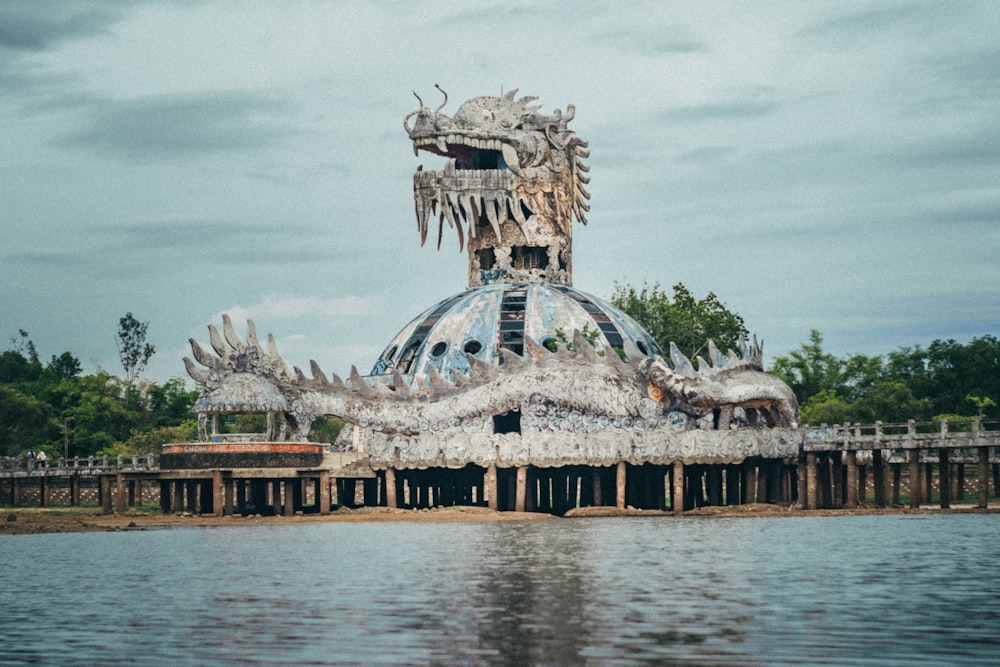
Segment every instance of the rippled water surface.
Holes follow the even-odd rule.
[[[251,525],[130,532],[0,537],[0,607],[3,611],[2,664],[434,664],[756,665],[799,664],[888,665],[999,664],[1000,644],[1000,515],[912,516],[737,519],[618,518],[486,523],[315,523],[280,526]]]

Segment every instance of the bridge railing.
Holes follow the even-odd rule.
[[[0,475],[6,476],[17,475],[50,474],[98,474],[104,472],[133,471],[159,471],[159,457],[152,454],[147,455],[109,456],[109,455],[52,459],[44,462],[32,461],[22,457],[0,457]]]
[[[854,424],[850,423],[830,425],[826,424],[804,426],[803,450],[808,451],[893,449],[960,448],[966,447],[1000,446],[1000,420],[984,420],[979,418],[964,420],[943,420],[930,422],[918,422],[913,420],[903,423]]]

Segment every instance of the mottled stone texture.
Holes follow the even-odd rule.
[[[220,468],[224,469],[243,468],[309,468],[318,467],[322,462],[324,456],[320,453],[256,452],[239,453],[235,452],[200,452],[188,453],[162,454],[160,458],[161,470],[200,469]]]

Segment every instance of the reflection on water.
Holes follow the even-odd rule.
[[[9,536],[0,540],[5,575],[0,581],[0,599],[5,621],[0,664],[203,664],[211,661],[250,664],[594,664],[598,665],[783,664],[995,664],[1000,650],[1000,578],[995,574],[1000,515],[730,519],[621,518],[489,523],[248,525],[102,534]]]

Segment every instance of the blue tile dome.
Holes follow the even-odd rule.
[[[632,360],[663,353],[652,336],[630,317],[608,302],[565,285],[541,284],[498,284],[477,286],[443,300],[414,319],[393,338],[374,366],[372,375],[388,374],[394,368],[404,375],[427,375],[432,367],[442,377],[454,378],[454,371],[469,372],[468,353],[490,363],[499,363],[504,349],[523,355],[525,336],[547,346],[572,339],[573,332],[579,330],[601,353],[613,352]]]

